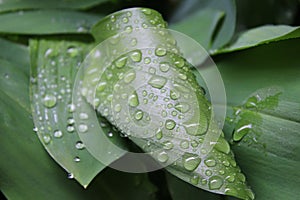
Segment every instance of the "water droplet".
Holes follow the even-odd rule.
[[[238,141],[242,139],[247,133],[248,135],[249,130],[253,129],[252,128],[252,124],[247,124],[245,125],[244,125],[239,128],[235,131],[233,135],[233,139],[234,141]]]
[[[210,170],[206,170],[205,173],[207,176],[211,176],[212,175],[212,171]]]
[[[183,165],[186,170],[190,171],[194,171],[199,165],[201,161],[201,160],[197,155],[189,154],[185,154],[183,160]]]
[[[5,73],[4,76],[4,78],[8,79],[9,78],[9,74]]]
[[[129,96],[128,102],[131,107],[136,107],[140,104],[139,103],[138,97],[135,91],[133,94]]]
[[[126,33],[131,33],[133,29],[132,26],[126,26],[124,30],[125,30]]]
[[[68,107],[68,111],[70,112],[74,112],[76,108],[77,107],[73,104],[69,104]]]
[[[130,71],[132,72],[129,72],[125,75],[124,80],[124,82],[128,84],[129,83],[133,81],[136,77],[136,73],[134,71]]]
[[[161,130],[160,130],[156,133],[156,137],[159,141],[163,136],[163,134]]]
[[[68,48],[67,52],[71,57],[75,57],[79,55],[79,50],[77,48],[71,47],[69,48]]]
[[[214,190],[221,188],[223,184],[223,182],[222,178],[217,176],[214,176],[210,178],[209,181],[209,189]]]
[[[228,167],[229,165],[230,167],[230,164],[228,160],[226,160],[222,161],[222,163],[223,165]]]
[[[89,118],[88,114],[86,113],[80,113],[79,116],[80,119],[84,120]]]
[[[155,54],[158,56],[162,56],[166,55],[167,51],[166,49],[162,47],[159,47],[155,49]]]
[[[125,17],[122,19],[123,23],[128,23],[129,19],[126,17]]]
[[[163,72],[167,72],[169,70],[170,66],[167,62],[161,62],[159,66],[160,70]]]
[[[63,135],[62,131],[58,130],[56,130],[56,132],[55,130],[53,134],[55,138],[61,138]]]
[[[198,185],[199,181],[199,179],[200,179],[198,175],[194,175],[190,180],[191,184],[196,185]]]
[[[36,128],[35,126],[33,129],[34,132],[37,132],[38,130],[37,126]]]
[[[139,110],[135,112],[135,119],[137,120],[141,120],[142,119],[144,114],[143,111]]]
[[[70,134],[71,133],[75,130],[74,126],[67,126],[67,130]]]
[[[78,143],[77,141],[75,145],[76,149],[81,150],[85,148],[85,145],[80,141],[78,141]]]
[[[56,104],[57,100],[55,96],[53,95],[48,94],[46,95],[45,96],[43,100],[43,103],[45,107],[50,108],[54,107]]]
[[[97,90],[96,88],[97,92],[103,92],[105,90],[107,83],[108,82],[100,82],[97,86]]]
[[[180,98],[180,93],[179,92],[175,90],[171,90],[170,93],[170,98],[174,100],[176,100]]]
[[[180,79],[185,80],[187,79],[187,76],[185,74],[179,73],[178,75]]]
[[[88,126],[85,124],[80,124],[78,127],[79,130],[78,131],[83,133],[88,131]]]
[[[160,89],[166,84],[167,80],[166,78],[159,76],[152,76],[148,82],[148,84],[149,84],[153,87],[159,89]]]
[[[74,174],[72,173],[68,173],[67,177],[69,178],[67,179],[73,179],[74,178]]]
[[[237,174],[237,179],[241,181],[241,182],[245,182],[246,180],[246,178],[244,174],[240,173]]]
[[[130,55],[130,58],[135,62],[140,62],[142,58],[142,54],[140,50],[135,50],[137,51],[133,51]]]
[[[199,143],[197,141],[193,140],[192,139],[191,146],[194,148],[198,147]]]
[[[156,69],[154,67],[150,67],[148,71],[149,71],[150,74],[155,74],[156,73]]]
[[[164,152],[160,152],[157,156],[157,158],[159,162],[164,162],[162,163],[166,162],[169,158],[168,154],[167,153],[163,151]]]
[[[147,64],[149,64],[151,62],[151,58],[147,57],[144,59],[144,63]]]
[[[219,151],[224,153],[227,154],[230,152],[230,146],[228,142],[222,137],[221,136],[215,145],[214,148]]]
[[[74,162],[80,162],[80,159],[77,155],[74,159]]]
[[[115,66],[118,68],[120,68],[124,67],[127,61],[127,57],[125,56],[123,57],[122,57],[115,61]]]
[[[185,113],[189,111],[190,107],[187,103],[178,103],[175,105],[175,109],[182,113]]]
[[[75,123],[75,120],[72,118],[68,118],[67,121],[68,124],[71,125]]]
[[[110,131],[107,135],[109,136],[107,137],[111,137],[109,138],[113,137],[113,133],[111,132]]]
[[[186,149],[189,147],[189,142],[187,140],[183,140],[182,142],[181,140],[180,146],[181,148]]]
[[[257,107],[258,100],[257,99],[255,96],[253,96],[249,98],[245,104],[245,107],[248,108],[253,108]]]
[[[234,188],[225,188],[225,194],[228,195],[233,196],[237,196],[238,194],[237,190]]]
[[[183,59],[182,58],[178,58],[174,63],[176,67],[181,68],[183,67],[185,63]]]
[[[47,134],[45,134],[44,136],[43,134],[42,140],[43,138],[43,142],[46,144],[49,144],[51,141],[51,136]]]
[[[110,18],[111,22],[115,22],[116,20],[116,18],[113,14]]]
[[[234,174],[229,174],[231,175],[228,175],[225,179],[229,182],[233,183],[235,181],[235,177]]]
[[[211,158],[207,158],[204,162],[206,166],[211,167],[216,166],[216,162],[215,159]]]
[[[151,10],[147,8],[143,8],[142,11],[143,13],[147,15],[151,15],[152,11]]]
[[[169,150],[173,148],[174,146],[174,144],[170,141],[166,141],[164,142],[163,143],[163,148],[167,150]]]
[[[168,119],[167,121],[166,119],[165,125],[166,129],[171,130],[173,130],[176,125],[175,121],[174,121],[170,119]]]

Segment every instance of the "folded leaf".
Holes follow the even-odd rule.
[[[190,69],[191,65],[179,54],[180,48],[176,46],[176,40],[166,29],[159,29],[166,27],[165,23],[158,12],[143,8],[133,8],[111,14],[95,25],[92,31],[93,35],[100,41],[106,40],[88,56],[84,63],[83,79],[79,81],[80,96],[84,96],[86,100],[114,125],[145,151],[149,153],[169,171],[176,176],[198,187],[216,193],[232,195],[244,199],[252,199],[255,198],[245,182],[245,177],[241,172],[235,161],[229,145],[223,136],[222,132],[211,118],[210,104],[207,100],[202,89],[197,83]],[[216,134],[221,135],[215,142],[212,138]],[[208,136],[212,140],[205,146],[205,141]]]

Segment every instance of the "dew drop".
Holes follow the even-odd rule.
[[[56,130],[55,132],[54,130],[53,136],[56,138],[61,138],[63,135],[62,131],[58,130]]]
[[[96,88],[97,92],[103,92],[105,89],[107,85],[107,82],[100,82],[97,86],[97,90]]]
[[[128,73],[127,73],[124,78],[124,82],[128,84],[129,83],[133,81],[136,77],[136,73],[133,71]]]
[[[165,125],[166,129],[171,130],[173,130],[174,129],[176,125],[175,121],[174,121],[170,119],[168,119],[167,121],[166,119]]]
[[[79,130],[78,131],[83,133],[88,131],[88,126],[85,124],[80,124],[78,127]]]
[[[152,76],[148,82],[148,84],[149,84],[153,87],[159,89],[160,89],[166,84],[167,80],[166,78],[159,76]]]
[[[123,57],[122,57],[115,61],[115,66],[118,68],[120,68],[124,67],[127,61],[127,57],[125,56]]]
[[[140,62],[142,58],[142,54],[140,50],[135,50],[137,51],[133,51],[130,55],[130,58],[135,62]]]
[[[157,156],[158,161],[163,163],[167,161],[169,158],[168,154],[167,153],[163,151],[164,152],[160,152]]]
[[[162,56],[166,55],[167,51],[166,49],[162,47],[159,47],[155,49],[155,54],[158,56]]]
[[[163,134],[161,130],[160,130],[156,133],[156,137],[159,141],[163,136]]]
[[[151,15],[152,11],[149,9],[145,8],[141,10],[143,11],[142,12],[147,15]]]
[[[173,148],[174,146],[174,144],[170,141],[166,141],[164,142],[163,143],[163,148],[167,150],[169,150]]]
[[[68,124],[71,125],[75,123],[75,120],[72,118],[68,118],[67,121]]]
[[[73,104],[69,104],[68,107],[68,111],[70,112],[74,112],[76,108],[77,107]]]
[[[88,114],[86,113],[80,113],[79,116],[80,119],[84,120],[89,118]]]
[[[180,79],[185,80],[187,79],[187,76],[185,74],[179,73],[178,75]]]
[[[175,105],[175,109],[182,113],[185,113],[189,111],[190,107],[187,103],[178,103]]]
[[[221,177],[217,176],[214,176],[210,178],[209,181],[209,189],[214,190],[221,188],[223,184],[223,181]]]
[[[211,176],[212,175],[212,171],[210,170],[206,170],[205,173],[207,176]]]
[[[45,107],[50,108],[54,107],[56,104],[57,100],[55,96],[53,95],[48,94],[46,95],[45,96],[43,100],[43,103]]]
[[[225,179],[229,182],[233,183],[235,181],[235,177],[234,174],[229,174],[231,175],[228,175]]]
[[[189,147],[189,142],[187,140],[183,140],[182,142],[181,140],[180,146],[181,148],[186,149]]]
[[[107,137],[111,137],[109,138],[113,137],[113,133],[111,132],[110,131],[107,135],[109,136]]]
[[[180,59],[177,59],[174,63],[176,67],[181,68],[183,67],[185,63],[183,59],[182,58],[178,58]]]
[[[159,66],[160,70],[160,71],[165,72],[167,72],[169,70],[170,66],[167,62],[161,62]]]
[[[196,185],[198,185],[199,181],[199,179],[200,179],[198,175],[194,175],[194,176],[190,178],[190,180],[191,184]]]
[[[235,131],[233,135],[233,139],[234,141],[238,141],[242,139],[252,128],[252,124],[247,124],[245,125],[244,125],[239,128]]]
[[[116,112],[120,112],[122,110],[122,106],[120,104],[116,104],[114,108],[115,113]]]
[[[134,116],[136,120],[141,120],[142,119],[144,114],[143,111],[139,110],[137,111],[136,111]]]
[[[43,141],[45,144],[49,144],[51,141],[51,136],[47,134],[46,135],[42,135],[44,136],[42,137]]]
[[[68,173],[67,178],[69,179],[73,179],[74,178],[74,174],[72,173]]]
[[[215,159],[211,158],[207,158],[204,162],[206,166],[211,167],[216,166],[216,162]]]
[[[74,132],[75,129],[74,126],[67,126],[67,131],[70,133]]]
[[[129,96],[128,102],[131,107],[136,107],[140,104],[139,103],[138,97],[135,91],[133,94]]]
[[[80,141],[78,141],[78,143],[77,141],[75,145],[76,149],[81,150],[85,148],[85,145]]]
[[[194,171],[199,165],[201,161],[201,160],[197,155],[187,154],[185,156],[184,154],[183,164],[184,168],[189,171]]]
[[[80,159],[77,155],[74,159],[74,162],[80,162]]]
[[[170,98],[174,100],[176,100],[180,98],[180,93],[179,92],[175,90],[171,90],[170,93]]]
[[[144,63],[147,64],[149,64],[151,62],[151,58],[147,57],[144,59]]]

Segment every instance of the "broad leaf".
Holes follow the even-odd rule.
[[[15,0],[3,0],[1,1],[0,12],[14,11],[17,10],[34,9],[45,8],[43,9],[56,8],[61,8],[80,9],[84,9],[109,1],[107,0],[86,0],[82,1],[74,0],[63,0],[65,1],[57,0],[46,1],[34,0],[21,0],[23,1]]]
[[[65,10],[39,10],[35,11],[23,11],[8,13],[0,14],[0,32],[4,33],[17,34],[29,34],[31,35],[36,34],[44,34],[67,33],[88,33],[91,26],[98,21],[101,17],[96,15],[79,12],[75,11]]]
[[[195,78],[189,69],[191,65],[180,55],[180,46],[176,46],[175,36],[166,30],[157,28],[166,26],[159,13],[149,9],[135,8],[123,10],[106,17],[93,27],[92,34],[99,40],[105,40],[88,57],[84,64],[86,68],[83,74],[79,90],[81,94],[100,114],[106,118],[146,152],[152,156],[170,172],[183,180],[200,188],[216,193],[231,195],[244,199],[250,199],[255,198],[245,182],[245,178],[235,161],[229,145],[213,119],[211,120],[210,104],[207,100],[202,89],[196,82]],[[215,133],[219,136],[214,138]]]
[[[201,10],[192,16],[191,16],[187,18],[183,21],[173,24],[170,25],[170,28],[181,32],[191,37],[201,44],[205,49],[209,49],[211,45],[213,37],[213,34],[216,28],[216,27],[224,15],[223,11],[206,9],[205,10]]]
[[[245,49],[272,42],[294,38],[296,38],[300,37],[300,27],[294,27],[283,25],[279,25],[275,26],[271,25],[267,25],[265,26],[264,26],[248,30],[243,33],[234,41],[226,47],[215,52],[213,53],[223,53],[235,51]]]
[[[144,174],[128,174],[109,169],[104,170],[104,172],[95,179],[93,183],[88,189],[84,189],[78,184],[74,180],[70,180],[71,176],[67,174],[63,169],[54,162],[44,149],[33,130],[33,126],[29,101],[29,62],[15,59],[11,61],[1,61],[0,66],[1,71],[0,94],[0,104],[1,112],[0,117],[1,137],[0,142],[2,150],[0,157],[2,161],[0,165],[0,180],[1,190],[8,199],[79,199],[104,199],[109,197],[111,199],[119,199],[123,198],[130,199],[154,199],[156,188],[149,182],[148,177]],[[28,50],[23,46],[17,45],[3,40],[0,42],[5,42],[7,51],[14,51],[16,55],[20,54],[29,56]],[[6,53],[2,51],[0,57],[4,57]],[[21,102],[17,99],[25,99]]]
[[[298,168],[300,161],[299,153],[300,149],[300,137],[299,133],[300,125],[300,93],[299,87],[300,65],[298,52],[300,51],[300,39],[292,39],[290,40],[277,42],[243,51],[217,57],[217,63],[221,72],[226,88],[229,105],[229,115],[227,127],[225,131],[230,139],[233,131],[234,148],[238,161],[249,179],[249,182],[253,187],[257,200],[274,199],[285,199],[290,200],[298,198],[300,194],[298,188],[300,184],[298,177],[300,176]]]
[[[71,174],[86,188],[92,179],[105,167],[88,152],[77,134],[75,119],[73,117],[73,112],[75,112],[77,105],[72,104],[73,83],[81,63],[83,59],[90,50],[92,45],[78,42],[64,41],[52,41],[43,40],[39,41],[31,41],[31,93],[33,113],[33,118],[36,128],[37,134],[47,150],[56,161]],[[111,154],[104,152],[100,152],[108,158],[109,162],[113,162],[121,156],[119,153],[112,150],[107,149]],[[80,113],[80,117],[86,121],[88,120],[91,114],[87,111]],[[104,132],[98,134],[114,134],[113,130],[108,129]],[[112,136],[110,140],[116,140],[116,136]],[[97,145],[102,146],[101,141]]]

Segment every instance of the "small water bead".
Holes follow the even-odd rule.
[[[180,93],[179,92],[175,90],[171,90],[170,93],[170,98],[174,100],[176,100],[180,98]]]
[[[253,108],[257,107],[258,99],[254,96],[253,96],[249,98],[245,104],[245,107],[248,108]]]
[[[155,54],[158,56],[163,56],[167,54],[167,50],[166,49],[162,47],[159,47],[155,49]]]
[[[164,109],[161,113],[162,118],[163,117],[166,117],[167,115],[167,113]]]
[[[241,181],[241,182],[245,182],[246,180],[246,178],[244,174],[240,173],[237,174],[237,179]]]
[[[163,136],[163,134],[161,130],[160,130],[156,133],[156,137],[159,141]]]
[[[233,135],[233,139],[234,141],[238,141],[242,139],[252,128],[252,124],[247,124],[245,125],[244,125],[239,128],[235,131]]]
[[[144,91],[143,89],[142,94],[145,98],[146,97],[148,93],[145,89]]]
[[[209,181],[209,189],[214,190],[221,188],[223,184],[223,181],[221,177],[217,176],[214,176],[210,178]]]
[[[75,111],[76,107],[74,104],[68,104],[68,111],[72,113],[73,112]]]
[[[130,59],[131,57],[132,61],[136,62],[140,62],[142,58],[142,54],[140,50],[135,50],[137,51],[133,51],[130,55]]]
[[[222,175],[226,174],[225,173],[225,172],[222,168],[220,171],[219,169],[219,174]]]
[[[216,166],[216,160],[212,158],[207,158],[207,160],[206,158],[204,162],[205,164],[205,165],[209,167],[213,167]]]
[[[134,116],[136,120],[141,120],[142,119],[144,114],[143,111],[139,110],[135,112],[135,116]]]
[[[156,73],[156,69],[154,67],[150,67],[148,71],[149,71],[150,74],[155,74]]]
[[[149,64],[151,62],[151,58],[150,57],[146,57],[145,59],[144,57],[144,62],[145,64]]]
[[[145,29],[149,28],[147,27],[149,26],[145,23],[142,23],[142,27]]]
[[[55,132],[54,130],[53,136],[56,138],[61,138],[63,135],[62,131],[58,130],[56,130]]]
[[[176,125],[175,121],[174,121],[170,119],[169,119],[167,120],[166,120],[165,124],[165,128],[169,130],[173,130],[174,129]]]
[[[225,193],[226,195],[237,196],[238,194],[237,190],[234,188],[225,188]]]
[[[139,103],[138,97],[135,91],[133,94],[129,96],[128,101],[129,105],[132,107],[136,107],[140,104]]]
[[[228,160],[224,160],[223,162],[222,160],[222,164],[227,167],[231,165],[230,164]]]
[[[175,109],[182,113],[185,113],[189,111],[190,107],[187,103],[178,103],[175,105]]]
[[[136,73],[134,71],[130,71],[132,72],[129,72],[125,75],[124,80],[124,82],[128,84],[129,83],[133,81],[136,77]]]
[[[120,104],[116,104],[114,108],[115,113],[116,112],[120,112],[122,110],[122,106]]]
[[[125,17],[122,19],[123,23],[128,23],[129,19],[126,17]]]
[[[175,117],[178,113],[175,111],[173,111],[172,110],[171,115]]]
[[[189,142],[186,140],[184,140],[180,142],[180,147],[184,149],[187,149],[189,146]]]
[[[180,79],[185,80],[187,79],[187,75],[180,73],[179,72],[178,76]]]
[[[199,165],[201,161],[201,160],[197,155],[189,154],[185,154],[183,157],[183,165],[186,170],[190,171],[194,171]]]
[[[151,15],[152,13],[152,11],[151,10],[147,8],[143,8],[142,11],[143,13],[147,15]]]
[[[78,127],[79,130],[78,131],[83,133],[88,131],[88,126],[85,124],[80,124]]]
[[[56,105],[57,101],[56,97],[54,95],[48,94],[43,98],[43,103],[45,107],[50,108],[54,107]]]
[[[113,14],[110,18],[111,22],[115,22],[116,20],[116,18]]]
[[[167,62],[161,62],[159,66],[160,70],[160,71],[165,72],[167,72],[169,70],[170,66]]]
[[[77,155],[74,159],[75,162],[80,162],[80,159]]]
[[[235,175],[233,174],[229,174],[231,175],[228,175],[225,179],[229,182],[233,183],[235,180]]]
[[[42,136],[42,139],[45,144],[49,144],[51,141],[51,136],[48,134],[46,134]]]
[[[79,50],[78,49],[74,47],[69,47],[71,48],[68,48],[67,52],[71,57],[75,57],[79,55]]]
[[[169,103],[167,104],[167,108],[171,109],[172,107],[173,109],[173,104]]]
[[[69,179],[73,179],[74,178],[74,174],[72,173],[68,173],[67,178]]]
[[[211,176],[212,175],[212,171],[210,170],[206,170],[205,173],[207,176]]]
[[[113,138],[113,134],[114,133],[110,132],[106,135],[111,138],[112,136]]]
[[[133,46],[136,46],[137,44],[137,39],[135,38],[133,38],[130,43],[132,47]]]
[[[115,61],[115,65],[117,68],[121,68],[124,67],[127,62],[127,57],[125,56],[123,57],[121,57]]]
[[[75,129],[74,126],[67,126],[67,131],[70,133],[74,132]]]
[[[148,103],[148,99],[143,99],[143,103],[146,105]]]
[[[166,141],[164,142],[163,143],[163,148],[167,150],[169,150],[173,148],[174,146],[174,144],[170,141]]]
[[[81,141],[77,141],[79,142],[76,142],[75,147],[76,149],[81,150],[85,148],[85,146]]]
[[[162,152],[160,152],[157,156],[158,161],[163,163],[167,161],[169,158],[168,154],[164,151]]]
[[[133,29],[132,26],[128,25],[130,26],[126,26],[124,30],[125,30],[126,33],[131,33]]]
[[[89,117],[87,113],[83,113],[83,112],[79,114],[79,118],[83,120],[90,118]]]
[[[159,89],[163,88],[167,81],[167,79],[163,77],[159,76],[152,76],[148,82],[148,84],[149,84],[153,87]]]
[[[190,183],[194,185],[198,185],[200,177],[198,175],[194,175],[194,176],[190,178]]]

